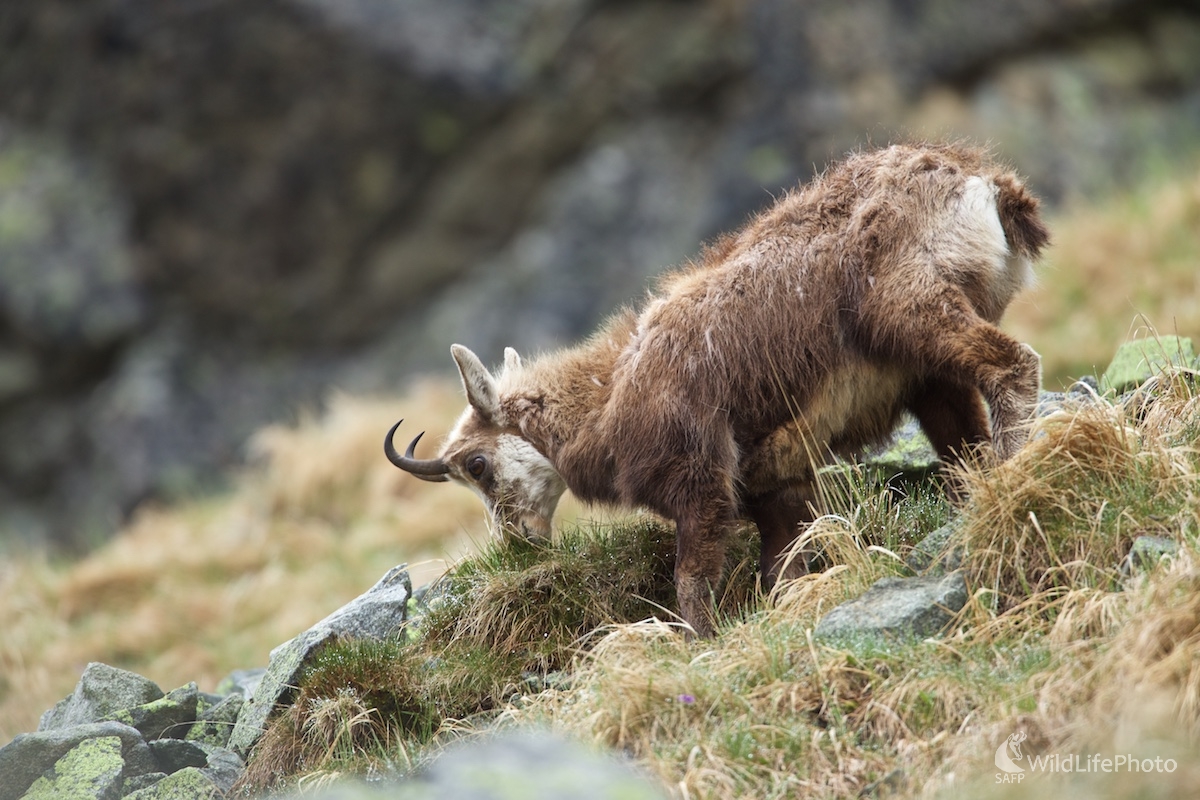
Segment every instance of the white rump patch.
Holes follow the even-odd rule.
[[[995,272],[1000,273],[1005,272],[1010,251],[999,216],[996,201],[998,190],[994,183],[979,176],[972,176],[966,179],[957,214],[960,235],[964,237],[964,243],[971,252],[990,255]]]

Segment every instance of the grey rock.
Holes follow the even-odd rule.
[[[122,797],[127,796],[144,788],[150,787],[168,776],[164,772],[153,772],[126,778],[122,787]]]
[[[225,792],[201,769],[194,767],[187,767],[152,784],[125,795],[124,800],[206,800],[226,797]]]
[[[228,695],[235,693],[244,698],[252,696],[263,676],[266,672],[266,668],[260,667],[256,668],[234,670],[219,682],[216,688],[217,694]]]
[[[198,698],[197,685],[193,682],[168,693],[164,696],[148,703],[113,713],[112,718],[138,729],[148,741],[164,737],[182,739],[187,735],[196,719],[196,709]]]
[[[241,757],[227,748],[213,746],[202,742],[197,742],[196,745],[205,752],[207,759],[206,764],[199,768],[202,774],[210,780],[224,796],[228,794],[245,769],[245,763]]]
[[[940,461],[916,419],[906,414],[887,442],[880,446],[864,452],[859,460],[861,464],[876,471],[885,481],[899,475],[911,480],[926,476],[939,469]]]
[[[884,578],[874,584],[862,596],[837,606],[820,620],[814,634],[821,638],[852,637],[864,635],[883,635],[920,638],[938,635],[966,603],[968,596],[965,578],[960,571],[943,576],[904,578]]]
[[[196,708],[197,719],[208,710],[214,707],[227,699],[228,693],[213,693],[200,691],[198,694]]]
[[[84,740],[63,755],[52,768],[36,780],[22,796],[23,800],[116,800],[123,786],[123,773],[125,765],[122,755],[122,740],[116,736],[104,736]]]
[[[243,705],[245,701],[241,695],[236,693],[225,696],[221,701],[198,714],[197,719],[185,738],[189,741],[194,741],[220,747],[226,746]]]
[[[1093,375],[1083,375],[1072,384],[1068,389],[1067,393],[1071,395],[1084,395],[1089,397],[1093,397],[1101,392],[1099,378]]]
[[[149,746],[162,772],[172,774],[186,767],[203,767],[207,765],[208,757],[206,751],[193,742],[167,738],[149,742]]]
[[[17,800],[45,772],[53,767],[60,759],[77,746],[89,740],[104,738],[116,738],[120,743],[120,756],[124,765],[120,774],[126,779],[159,771],[157,765],[148,747],[136,729],[114,721],[107,721],[20,735],[0,750],[0,800]]]
[[[1190,368],[1197,357],[1191,339],[1170,335],[1138,339],[1123,343],[1118,349],[1100,379],[1100,385],[1103,391],[1118,394],[1129,391],[1170,367]]]
[[[1132,544],[1130,551],[1123,560],[1120,568],[1122,574],[1127,576],[1139,571],[1149,570],[1158,565],[1161,560],[1174,555],[1179,551],[1180,545],[1176,540],[1168,537],[1143,535],[1136,538]]]
[[[537,732],[513,732],[475,741],[467,741],[451,748],[434,760],[421,777],[422,788],[414,796],[469,800],[500,800],[507,797],[520,797],[532,800],[557,800],[564,797],[587,800],[616,797],[654,799],[666,797],[666,793],[626,763],[615,757],[602,755],[550,734]]]
[[[925,573],[931,571],[941,574],[959,569],[962,565],[965,554],[965,549],[962,543],[955,540],[955,536],[958,531],[958,523],[953,520],[931,532],[914,547],[905,559],[905,563],[916,573]]]
[[[315,800],[497,800],[516,798],[523,800],[615,800],[663,800],[669,796],[659,785],[620,757],[599,753],[574,742],[541,731],[509,731],[467,740],[451,746],[436,758],[416,777],[407,781],[369,785],[353,782],[340,783],[317,794]]]
[[[164,692],[152,681],[134,673],[98,662],[92,662],[87,665],[73,693],[43,715],[38,726],[39,731],[55,730],[114,718],[120,712],[164,698]]]
[[[0,318],[16,329],[24,340],[76,351],[96,351],[132,334],[142,323],[145,313],[144,292],[136,277],[127,230],[128,207],[100,165],[46,139],[19,133],[10,126],[0,124],[0,286]]]
[[[181,771],[195,769],[222,794],[230,791],[244,770],[244,761],[230,750],[205,743],[167,739],[163,739],[148,744],[163,772],[172,776]],[[194,781],[195,777],[189,777],[187,781]]]
[[[387,639],[398,634],[406,621],[408,602],[412,595],[412,587],[406,563],[392,568],[369,589],[361,595],[335,611],[309,629],[306,633],[325,631],[340,636],[355,638]],[[277,650],[287,647],[289,642],[279,646]]]
[[[272,650],[268,667],[253,695],[243,706],[229,741],[229,748],[242,757],[246,756],[261,735],[271,711],[293,693],[297,675],[310,654],[332,638],[340,636],[363,638],[384,639],[398,635],[405,624],[408,602],[412,595],[411,580],[403,563],[391,569],[368,591],[336,611],[300,635]]]

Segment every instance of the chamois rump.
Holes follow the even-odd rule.
[[[1020,447],[1041,380],[1038,354],[995,326],[1014,294],[1031,280],[1031,264],[1049,240],[1035,199],[1015,174],[992,162],[985,151],[959,144],[897,146],[854,154],[705,249],[696,261],[665,277],[641,310],[620,312],[586,342],[527,362],[507,348],[503,369],[495,376],[465,346],[452,346],[469,405],[436,459],[415,459],[415,438],[403,456],[392,446],[397,423],[387,435],[384,448],[393,464],[423,479],[464,483],[481,495],[497,528],[526,537],[547,537],[556,504],[566,487],[583,501],[647,508],[676,522],[675,580],[681,618],[701,637],[714,633],[712,598],[722,574],[726,534],[742,519],[754,520],[762,537],[761,569],[768,583],[778,577],[782,554],[811,516],[815,471],[831,454],[844,455],[887,437],[904,409],[912,411],[944,462],[973,446],[1004,460]]]

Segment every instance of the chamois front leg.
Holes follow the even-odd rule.
[[[699,637],[710,638],[715,634],[715,617],[714,598],[720,586],[726,551],[726,536],[733,521],[727,514],[710,514],[702,515],[687,514],[676,520],[677,532],[677,556],[674,574],[680,615]]]
[[[952,387],[965,384],[978,390],[990,408],[990,438],[996,458],[1003,461],[1013,455],[1026,441],[1029,421],[1036,403],[1041,379],[1040,357],[1032,348],[1012,338],[978,315],[958,288],[947,288],[903,302],[876,303],[863,311],[859,333],[873,353],[884,360],[906,364],[932,382],[929,387],[949,393],[937,400],[928,395],[912,408],[924,425],[930,424],[940,453],[954,437],[961,436],[968,442],[979,437],[974,428],[977,403]],[[964,405],[955,416],[946,412],[956,396]]]

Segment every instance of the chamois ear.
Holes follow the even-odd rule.
[[[522,365],[521,358],[515,349],[511,347],[506,347],[504,352],[505,358],[504,364],[506,372],[518,370]]]
[[[479,359],[470,349],[455,343],[451,348],[452,354],[459,368],[468,402],[474,408],[487,420],[495,422],[499,420],[500,414],[499,396],[495,380]]]

